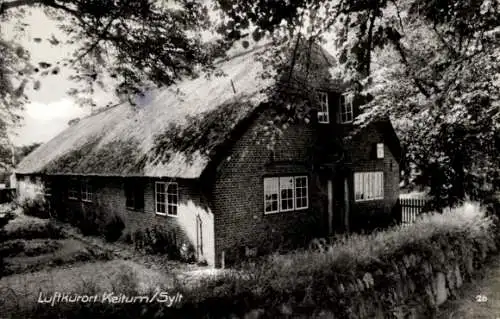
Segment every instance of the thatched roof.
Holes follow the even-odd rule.
[[[262,65],[256,57],[264,52],[265,46],[221,62],[218,67],[227,76],[200,77],[194,80],[186,80],[175,86],[152,93],[141,99],[135,106],[125,103],[107,109],[83,119],[69,127],[53,139],[38,148],[24,159],[18,166],[16,172],[20,174],[44,173],[49,174],[99,175],[116,176],[137,176],[195,178],[199,177],[210,160],[210,152],[229,134],[233,127],[265,99],[264,89],[272,84],[270,80],[263,80],[260,76]]]
[[[266,89],[277,83],[270,78],[261,76],[264,71],[260,57],[269,49],[269,43],[239,54],[218,63],[217,67],[225,76],[200,77],[194,80],[187,80],[169,88],[149,93],[134,105],[126,103],[109,108],[74,123],[52,140],[38,148],[24,159],[18,166],[16,172],[20,174],[31,174],[40,173],[58,175],[144,176],[161,177],[199,178],[222,144],[231,138],[231,132],[245,119],[250,118],[256,108],[266,100]],[[318,45],[314,45],[307,57],[307,68],[318,69],[317,75],[308,77],[317,81],[328,76],[326,69],[334,64],[333,58]],[[299,77],[303,73],[305,56],[299,53],[292,71]],[[300,43],[303,48],[310,43]]]

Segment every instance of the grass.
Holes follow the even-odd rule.
[[[440,214],[426,214],[416,223],[410,226],[401,226],[367,235],[355,235],[340,238],[324,252],[306,250],[280,255],[274,254],[261,263],[248,265],[238,272],[232,272],[214,280],[202,281],[191,294],[190,303],[200,304],[237,309],[238,302],[249,307],[272,309],[283,303],[290,303],[296,308],[308,308],[312,311],[317,308],[330,307],[340,314],[347,312],[351,301],[342,293],[338,291],[341,282],[345,288],[360,279],[368,272],[372,273],[379,296],[392,284],[389,274],[393,271],[394,263],[404,262],[405,258],[412,254],[431,264],[435,270],[453,260],[443,254],[451,250],[457,260],[471,254],[481,255],[493,251],[495,242],[494,223],[477,204],[466,204],[465,206]],[[416,282],[425,280],[414,273]]]
[[[105,259],[109,259],[109,255],[101,251],[88,247],[79,241],[68,239],[63,240],[53,241],[49,242],[52,247],[58,247],[58,249],[54,249],[51,251],[45,251],[39,248],[35,249],[36,253],[28,251],[28,254],[24,253],[4,259],[7,265],[7,273],[19,273],[36,271],[44,268],[62,265],[67,266],[79,262],[91,261]],[[28,247],[31,241],[27,241]]]
[[[61,228],[52,221],[48,219],[42,219],[21,214],[16,214],[16,218],[7,224],[4,229],[5,233],[1,239],[5,241],[9,240],[20,239],[28,240],[31,239],[43,238],[60,239],[64,238],[64,234]]]
[[[320,311],[327,310],[341,317],[356,315],[359,300],[364,300],[367,305],[380,307],[386,311],[392,310],[392,288],[398,279],[394,275],[394,265],[402,263],[411,255],[420,258],[407,275],[419,288],[411,296],[411,301],[421,304],[428,302],[420,289],[429,283],[429,277],[421,272],[421,263],[430,263],[433,269],[444,267],[451,262],[463,263],[462,257],[479,256],[493,252],[496,237],[493,220],[476,204],[468,204],[460,208],[441,214],[424,215],[417,223],[405,227],[401,226],[367,235],[355,235],[339,238],[324,251],[302,250],[282,255],[274,254],[257,263],[244,265],[241,269],[229,271],[210,276],[202,276],[188,286],[178,281],[175,276],[152,270],[131,261],[119,260],[104,262],[93,262],[75,266],[70,269],[54,268],[20,276],[10,276],[0,280],[0,287],[11,287],[7,290],[16,296],[28,293],[29,298],[24,297],[22,302],[32,301],[38,291],[59,291],[89,294],[101,291],[125,292],[129,294],[147,293],[157,287],[184,294],[182,309],[173,309],[160,304],[102,305],[61,304],[55,307],[31,304],[22,307],[23,311],[18,311],[19,317],[43,319],[58,316],[75,318],[121,316],[150,318],[163,317],[176,318],[209,316],[215,318],[234,315],[243,317],[251,310],[260,312],[267,318],[284,316],[284,312],[306,317],[318,315]],[[366,293],[351,289],[354,283],[364,282],[366,273],[371,273],[371,287]]]
[[[481,237],[488,234],[487,230],[493,227],[493,220],[486,218],[485,213],[478,205],[470,203],[442,214],[424,214],[418,222],[410,226],[400,225],[385,231],[380,231],[369,234],[354,234],[347,236],[337,237],[335,243],[329,246],[326,253],[311,251],[304,251],[283,255],[274,255],[270,260],[272,265],[279,268],[279,271],[287,272],[291,271],[300,273],[312,267],[319,269],[339,261],[347,262],[344,267],[348,268],[355,264],[366,264],[399,250],[407,246],[417,245],[423,241],[431,239],[437,235],[459,232],[463,232],[464,236]]]
[[[30,273],[12,275],[0,279],[0,292],[5,298],[5,305],[0,305],[0,309],[5,309],[8,313],[17,309],[30,309],[34,306],[40,292],[47,294],[56,292],[90,294],[108,292],[121,293],[146,293],[158,287],[173,288],[175,279],[159,272],[154,271],[134,262],[125,260],[113,260],[111,261],[101,261],[89,262],[69,267],[62,267],[47,269]]]
[[[20,239],[15,239],[4,242],[0,244],[0,255],[7,257],[17,256],[21,255],[30,257],[40,255],[46,253],[51,253],[60,248],[61,248],[61,243],[57,241],[45,239],[35,239],[27,241]]]

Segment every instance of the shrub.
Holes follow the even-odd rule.
[[[213,280],[202,282],[188,292],[197,295],[191,301],[193,306],[206,309],[224,308],[228,314],[242,307],[248,309],[264,308],[269,317],[278,316],[275,306],[285,303],[292,309],[300,309],[310,315],[319,309],[330,309],[340,317],[348,317],[353,309],[358,309],[357,300],[373,300],[360,298],[359,291],[351,288],[369,272],[375,279],[374,291],[368,293],[376,297],[374,306],[381,307],[387,311],[395,306],[392,291],[399,275],[399,270],[394,273],[395,266],[410,269],[406,275],[416,284],[415,292],[411,295],[412,301],[424,306],[433,307],[425,296],[425,290],[431,279],[424,276],[420,268],[423,263],[429,263],[433,269],[445,271],[454,262],[462,267],[470,257],[477,261],[483,260],[485,254],[496,251],[494,223],[477,204],[468,204],[461,207],[442,214],[426,214],[416,223],[405,227],[399,226],[367,235],[356,234],[348,236],[338,236],[332,244],[323,249],[297,251],[281,255],[277,254],[268,257],[261,263],[244,265],[243,271],[233,272]],[[409,254],[417,257],[421,262],[411,266],[399,266]]]
[[[25,251],[25,245],[23,241],[19,240],[12,240],[14,241],[9,241],[5,242],[0,245],[0,255],[4,257],[8,257],[17,255]]]
[[[133,237],[134,235],[129,231],[127,232],[126,232],[124,237],[123,240],[125,243],[129,244],[133,244],[134,242]]]
[[[42,238],[55,239],[59,239],[66,238],[61,226],[57,225],[52,221],[48,221],[44,223],[36,223],[30,224],[25,227],[19,227],[13,230],[8,232],[4,232],[2,237],[0,239],[6,240],[19,239],[24,239],[26,240]]]
[[[185,262],[189,262],[190,263],[195,261],[195,250],[193,246],[194,245],[183,243],[179,251],[180,255],[180,259]]]
[[[9,212],[2,215],[0,215],[0,242],[3,241],[6,236],[6,232],[5,232],[4,228],[8,223],[11,220],[15,217],[13,213]],[[7,274],[6,271],[5,263],[3,259],[5,255],[2,253],[0,253],[0,277],[1,277]]]
[[[104,234],[106,241],[110,242],[114,242],[116,241],[121,237],[123,229],[125,228],[125,225],[122,219],[119,215],[113,215],[105,225],[104,228]]]
[[[26,198],[20,202],[20,206],[24,214],[30,216],[46,219],[50,217],[49,211],[47,207],[47,203],[42,196],[38,196],[34,198]]]
[[[82,212],[77,212],[73,213],[72,218],[72,224],[76,226],[81,231],[83,235],[88,236],[94,236],[99,235],[99,231],[101,227],[99,220],[98,212],[98,208],[93,207],[89,208],[85,208]]]
[[[166,254],[171,259],[176,260],[180,260],[180,250],[178,246],[175,233],[167,230],[161,226],[156,225],[152,228],[148,228],[143,231],[137,231],[135,234],[134,239],[136,242],[136,249],[145,249],[148,253],[159,254]]]
[[[396,316],[394,309],[400,306],[399,302],[412,303],[429,308],[435,307],[427,293],[433,279],[434,271],[446,271],[452,265],[459,265],[461,271],[469,258],[480,262],[485,254],[495,251],[494,240],[496,236],[492,222],[477,205],[467,205],[446,213],[425,215],[416,223],[406,227],[399,226],[367,235],[338,236],[334,243],[321,250],[304,250],[280,255],[276,254],[268,257],[261,263],[247,266],[241,270],[228,272],[203,280],[187,288],[175,287],[184,297],[180,309],[164,306],[158,303],[148,304],[146,308],[139,304],[93,305],[82,311],[77,304],[64,305],[72,309],[60,309],[45,306],[44,311],[29,315],[40,319],[58,315],[64,317],[76,317],[83,314],[93,318],[122,316],[148,318],[160,317],[177,318],[188,318],[207,317],[213,318],[244,317],[252,310],[258,309],[264,318],[288,317],[334,317],[325,315],[320,316],[318,312],[328,308],[327,314],[335,314],[336,318],[358,318],[385,317],[375,311],[382,309],[384,315]],[[408,279],[415,284],[414,290],[403,298],[398,285],[401,279]],[[413,261],[404,260],[409,256],[413,256]],[[123,284],[133,290],[133,285]],[[431,269],[431,274],[426,273],[425,269]],[[364,315],[358,314],[364,309]]]

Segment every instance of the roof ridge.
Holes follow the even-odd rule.
[[[245,55],[253,53],[258,50],[263,48],[272,46],[272,42],[267,42],[269,43],[265,43],[258,45],[254,46],[252,49],[243,51],[220,59],[219,61],[215,62],[214,61],[214,65],[222,64],[223,63],[237,58]]]
[[[127,103],[125,102],[120,102],[113,105],[108,106],[99,108],[98,110],[92,113],[92,111],[89,115],[83,116],[85,117],[80,118],[80,121],[94,116],[102,113],[112,109],[118,106]]]
[[[273,43],[269,42],[258,45],[254,46],[252,49],[237,53],[231,56],[226,57],[214,63],[214,65],[219,65],[232,60],[243,56],[249,54],[253,53],[258,50],[272,45]],[[110,106],[100,108],[96,111],[79,119],[81,120],[87,119],[97,115],[112,109],[118,106],[129,103],[125,101],[124,102],[120,102]],[[180,79],[180,81],[173,84],[162,88],[167,89],[172,88],[184,81],[191,81],[195,79],[183,78],[185,79]],[[161,89],[160,87],[156,89]]]

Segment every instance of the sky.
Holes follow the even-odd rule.
[[[72,119],[90,114],[90,109],[83,108],[75,104],[67,92],[74,84],[67,79],[70,74],[69,70],[62,69],[60,74],[46,76],[41,82],[40,90],[34,90],[32,84],[28,85],[26,92],[30,101],[25,107],[23,114],[24,120],[11,136],[12,141],[17,145],[25,145],[37,142],[46,142],[55,136],[67,127],[67,123]],[[26,48],[30,53],[32,63],[36,64],[42,61],[54,64],[59,60],[68,56],[73,49],[67,45],[52,46],[47,40],[52,35],[59,39],[65,37],[58,28],[55,22],[47,18],[40,9],[32,9],[23,20],[28,26],[23,34],[15,31],[15,22],[2,26],[2,35],[6,38],[15,40]],[[97,98],[104,106],[112,94],[101,92]],[[41,42],[35,42],[34,38],[41,38]]]

